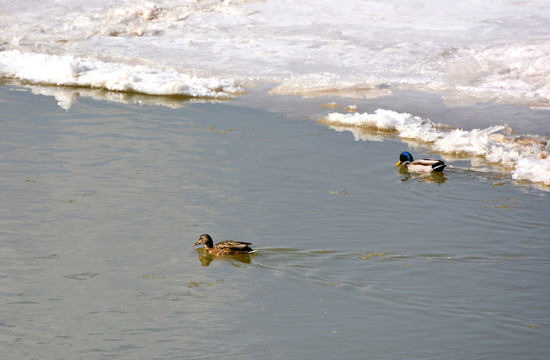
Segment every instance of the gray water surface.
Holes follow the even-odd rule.
[[[295,111],[268,111],[270,99],[263,106],[245,107],[246,97],[233,102],[191,104],[174,108],[81,99],[66,111],[58,107],[54,98],[35,95],[21,87],[0,86],[0,213],[0,346],[3,358],[12,359],[257,359],[543,359],[550,353],[550,291],[548,284],[550,257],[548,192],[529,184],[513,182],[506,174],[473,171],[459,161],[442,176],[421,177],[400,173],[394,164],[406,145],[391,137],[383,141],[356,142],[350,133],[340,133]],[[252,242],[258,253],[246,258],[204,258],[202,250],[191,247],[201,233],[210,233],[215,241],[230,239]],[[451,123],[454,115],[466,110],[452,109],[437,122]]]

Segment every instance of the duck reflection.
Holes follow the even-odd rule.
[[[401,181],[417,180],[419,182],[429,182],[431,183],[442,184],[446,182],[447,178],[443,172],[418,173],[413,173],[409,172],[406,168],[400,168],[398,172],[399,174],[403,175]]]
[[[238,267],[243,266],[238,263],[247,264],[251,264],[251,255],[247,254],[230,255],[222,256],[218,256],[210,254],[204,251],[204,249],[196,249],[199,260],[203,266],[209,266],[213,260],[223,261],[227,261],[232,265]]]

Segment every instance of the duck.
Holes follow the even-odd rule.
[[[223,241],[218,243],[214,244],[212,239],[209,234],[201,234],[197,242],[193,246],[204,244],[206,253],[219,256],[230,255],[236,255],[249,254],[253,253],[257,251],[250,248],[251,243],[232,240]]]
[[[399,161],[394,165],[399,166],[403,166],[410,171],[415,172],[441,172],[446,167],[445,163],[441,160],[437,159],[431,159],[413,160],[412,155],[408,152],[403,152],[400,154]]]

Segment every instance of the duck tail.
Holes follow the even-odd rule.
[[[443,161],[440,160],[438,161],[432,165],[432,168],[434,172],[439,172],[443,171],[443,170],[446,166]]]

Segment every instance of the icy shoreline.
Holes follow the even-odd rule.
[[[154,1],[100,0],[85,5],[63,0],[53,3],[29,0],[22,2],[0,3],[0,78],[13,78],[25,83],[87,87],[118,91],[132,91],[156,95],[184,95],[198,97],[230,96],[240,92],[249,84],[273,82],[272,93],[304,95],[338,92],[360,96],[366,90],[381,89],[445,92],[453,105],[492,102],[546,108],[550,107],[550,14],[550,4],[540,0],[503,4],[499,1],[484,1],[462,4],[445,0],[427,7],[418,1],[402,2],[396,0],[384,3],[354,0],[341,7],[328,0],[296,2],[264,1]]]
[[[550,139],[540,136],[517,135],[506,125],[492,126],[484,129],[462,130],[435,123],[423,118],[406,113],[399,113],[391,110],[379,109],[373,113],[355,113],[351,114],[335,113],[330,113],[320,121],[339,130],[346,129],[353,132],[356,140],[362,140],[361,134],[354,133],[353,128],[372,129],[395,133],[399,138],[406,140],[413,140],[423,144],[431,151],[444,155],[460,155],[470,157],[483,157],[488,164],[497,165],[501,168],[511,169],[512,178],[516,180],[525,180],[550,186]]]

